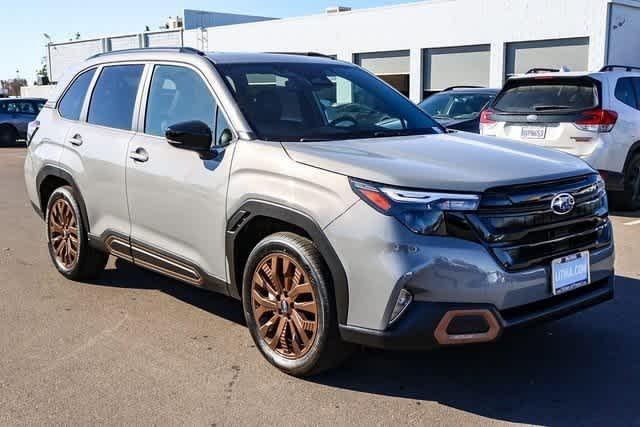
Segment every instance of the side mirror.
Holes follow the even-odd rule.
[[[233,139],[233,135],[230,129],[226,128],[228,129],[224,129],[220,135],[218,142],[219,147],[220,146],[224,146],[229,144]]]
[[[165,136],[168,143],[178,148],[195,151],[201,153],[210,151],[212,140],[212,132],[208,125],[201,121],[185,121],[170,126],[166,129]]]

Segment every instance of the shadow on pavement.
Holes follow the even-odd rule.
[[[366,349],[358,353],[343,367],[309,380],[332,387],[367,393],[397,397],[419,401],[434,401],[453,408],[497,420],[530,424],[559,425],[630,425],[640,423],[640,318],[637,314],[640,297],[640,279],[617,276],[615,299],[564,319],[512,333],[494,344],[413,353],[382,351]],[[92,285],[140,289],[156,289],[212,314],[244,325],[241,303],[234,299],[192,287],[136,267],[118,259],[115,269],[108,270]]]
[[[105,270],[99,278],[86,284],[90,285],[116,287],[134,289],[143,289],[158,290],[181,301],[241,325],[245,325],[242,306],[239,301],[227,296],[197,288],[138,267],[126,261],[117,259],[115,264],[116,268]]]
[[[4,149],[19,148],[26,148],[26,141],[22,140],[18,140],[16,143],[12,144],[0,144],[0,150],[4,148]]]
[[[612,211],[611,210],[610,215],[619,217],[624,218],[631,218],[629,219],[636,218],[640,218],[640,211]]]
[[[531,424],[558,425],[630,425],[640,423],[640,322],[637,303],[640,299],[640,280],[618,276],[615,300],[552,323],[518,331],[492,345],[439,350],[421,353],[402,353],[367,350],[353,358],[344,368],[313,379],[326,385],[367,393],[399,397],[420,401],[434,401],[453,408],[498,420]]]

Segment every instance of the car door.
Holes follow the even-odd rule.
[[[149,75],[139,122],[139,133],[131,140],[127,168],[127,190],[131,220],[131,240],[134,262],[143,266],[194,284],[223,287],[226,280],[226,265],[224,247],[226,220],[225,206],[229,172],[235,146],[233,139],[235,134],[229,125],[210,85],[202,73],[189,65],[155,64]],[[214,136],[212,155],[202,157],[198,153],[174,147],[167,142],[164,136],[167,127],[183,121],[201,120],[210,127]]]
[[[66,139],[71,127],[77,128],[78,122],[81,118],[83,109],[89,88],[95,76],[97,68],[90,68],[79,73],[71,82],[62,95],[54,108],[44,108],[40,119],[41,125],[38,131],[36,143],[31,143],[28,164],[37,171],[47,166],[58,167],[65,151],[73,148],[72,144]]]
[[[608,149],[610,157],[613,161],[611,166],[611,170],[618,171],[622,171],[628,153],[634,143],[640,139],[640,99],[637,97],[635,85],[637,79],[629,77],[618,78],[614,88],[613,95],[618,102],[615,105],[615,109],[618,114],[618,118],[615,126],[611,134],[613,138],[613,142]]]
[[[36,118],[38,112],[34,104],[30,101],[19,101],[16,103],[17,107],[17,111],[15,117],[15,124],[19,134],[22,137],[26,136],[27,128],[28,123],[32,121]]]
[[[79,121],[72,123],[67,134],[67,142],[60,161],[62,167],[68,169],[75,180],[85,203],[91,234],[95,236],[103,236],[109,233],[117,233],[128,236],[130,229],[130,225],[126,194],[125,173],[128,145],[134,134],[133,126],[137,111],[140,84],[144,69],[144,64],[116,64],[100,67],[94,78]]]
[[[17,131],[19,139],[22,136],[21,127],[19,124],[21,120],[22,115],[19,109],[19,103],[13,100],[6,102],[5,118],[4,122],[11,124]]]

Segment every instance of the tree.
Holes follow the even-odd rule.
[[[34,85],[48,85],[49,83],[48,71],[46,57],[42,57],[41,62],[41,68],[37,70],[36,71],[37,80]]]
[[[27,85],[27,80],[18,77],[13,79],[5,80],[0,81],[2,88],[7,90],[7,96],[20,96],[20,88]]]

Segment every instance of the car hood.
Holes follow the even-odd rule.
[[[284,142],[283,146],[291,158],[297,162],[348,176],[390,185],[426,189],[479,192],[498,186],[551,180],[595,172],[586,163],[575,157],[559,152],[520,142],[465,133],[464,135],[452,133],[443,134],[319,142]]]

